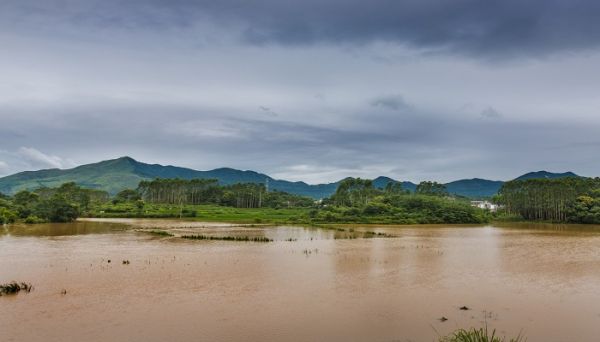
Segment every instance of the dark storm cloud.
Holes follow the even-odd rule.
[[[210,1],[204,0],[140,1],[25,1],[6,2],[1,7],[11,15],[15,23],[24,18],[40,18],[46,16],[56,16],[73,25],[90,25],[98,27],[120,27],[126,30],[167,30],[172,28],[183,29],[209,22],[216,25],[223,31],[232,31],[249,44],[266,44],[301,45],[321,43],[363,44],[379,41],[392,42],[421,49],[489,57],[541,55],[575,49],[597,48],[600,43],[600,2],[588,0],[536,0],[526,1],[514,0],[492,1],[470,0],[443,1],[435,0],[410,0],[406,1],[388,0],[307,0],[303,1],[281,0],[230,0]]]

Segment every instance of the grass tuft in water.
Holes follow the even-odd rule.
[[[525,338],[519,334],[516,338],[512,338],[508,339],[505,337],[501,337],[496,335],[496,330],[489,331],[487,325],[483,328],[478,329],[472,328],[470,330],[460,329],[452,333],[448,336],[440,338],[438,342],[526,342]]]

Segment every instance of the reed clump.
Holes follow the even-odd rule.
[[[183,235],[180,237],[184,239],[199,240],[209,240],[228,241],[251,242],[271,242],[274,240],[264,237],[260,237],[238,236],[218,236],[196,235]]]

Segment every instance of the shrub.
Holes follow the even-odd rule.
[[[25,218],[24,223],[31,224],[35,224],[44,223],[45,221],[45,220],[34,215],[32,215]]]
[[[0,224],[7,224],[15,222],[18,217],[17,213],[7,208],[1,207],[0,208]]]

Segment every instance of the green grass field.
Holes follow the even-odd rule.
[[[104,204],[93,208],[86,216],[93,217],[109,217],[113,218],[117,217],[138,218],[181,218],[199,221],[242,223],[299,223],[308,222],[308,213],[310,209],[306,208],[294,208],[284,209],[262,208],[253,209],[228,207],[213,205],[185,205],[181,207],[173,205],[161,205],[147,204],[141,209],[137,208],[133,203],[123,203],[121,204]]]

